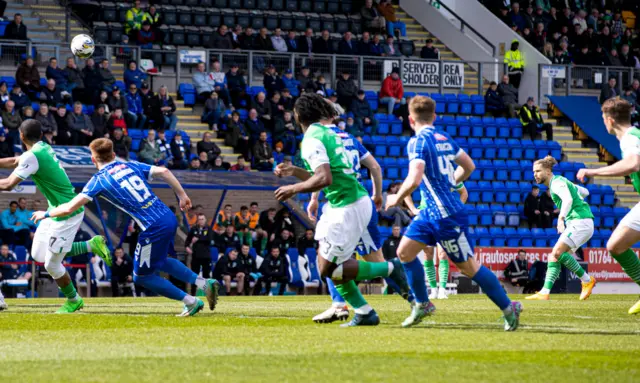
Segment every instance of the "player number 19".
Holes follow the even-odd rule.
[[[132,176],[125,180],[120,183],[120,186],[124,188],[139,202],[143,202],[151,195],[143,180],[137,176]]]

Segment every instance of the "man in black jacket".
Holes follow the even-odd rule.
[[[125,253],[123,249],[120,247],[115,249],[113,264],[111,267],[111,283],[112,297],[129,296],[133,295],[130,285],[133,281],[133,261],[130,256]]]
[[[190,230],[185,241],[187,254],[191,255],[191,270],[199,275],[201,268],[203,277],[207,279],[210,278],[211,268],[211,261],[210,248],[214,245],[213,231],[207,224],[207,220],[205,215],[201,213],[197,217],[197,222]],[[191,290],[192,295],[195,295],[198,286],[192,285]]]
[[[27,28],[22,22],[22,16],[19,12],[14,15],[14,21],[8,25],[5,30],[4,38],[11,40],[28,40],[27,33]]]
[[[313,31],[311,28],[307,28],[303,36],[298,37],[298,52],[308,54],[310,55],[315,52],[315,42],[313,38]]]
[[[270,255],[265,258],[260,268],[260,272],[262,275],[256,283],[254,290],[254,295],[257,295],[261,292],[263,284],[266,289],[266,295],[268,295],[271,288],[271,283],[275,282],[279,284],[279,290],[278,295],[283,295],[289,280],[288,269],[288,262],[285,256],[281,255],[279,247],[273,246],[270,251]]]
[[[519,116],[525,132],[529,132],[532,141],[533,140],[537,139],[538,130],[546,133],[546,137],[548,141],[553,141],[553,132],[552,125],[548,123],[545,123],[539,111],[539,107],[535,105],[533,97],[529,97],[526,104],[520,109]]]
[[[305,254],[306,250],[310,248],[317,249],[318,243],[314,237],[314,233],[313,229],[307,229],[304,235],[298,239],[298,251],[300,255]]]
[[[244,101],[246,107],[250,107],[250,97],[246,94],[246,90],[247,86],[245,78],[239,70],[239,65],[236,63],[232,63],[230,69],[226,75],[227,87],[229,91],[231,99],[233,105],[240,107],[242,106],[242,101]]]
[[[358,51],[357,43],[352,40],[352,33],[348,30],[344,35],[342,40],[339,43],[338,50],[338,54],[354,56]]]
[[[215,49],[230,50],[234,49],[234,42],[232,38],[228,33],[228,29],[226,25],[222,24],[214,34],[211,40],[210,39],[211,43],[209,47]]]
[[[341,78],[337,80],[336,89],[336,93],[338,98],[338,102],[342,107],[346,109],[351,107],[352,102],[356,99],[358,91],[358,87],[355,82],[351,77],[351,75],[348,70],[344,70],[341,75]]]
[[[518,256],[509,263],[504,272],[505,280],[509,281],[513,286],[518,286],[523,287],[526,289],[529,281],[528,260],[527,262],[526,252],[521,249],[518,252]]]
[[[254,146],[253,150],[254,162],[254,166],[256,170],[263,171],[270,171],[273,169],[273,165],[274,161],[273,152],[270,146],[267,141],[267,132],[264,131],[259,134],[259,140]]]
[[[608,81],[608,83],[604,85],[601,91],[599,99],[600,104],[602,104],[607,100],[621,95],[620,89],[617,86],[617,82],[616,78],[612,76]]]
[[[244,275],[244,287],[245,295],[249,295],[250,283],[252,281],[257,281],[260,276],[259,272],[257,268],[256,260],[250,253],[250,247],[247,245],[242,245],[240,253],[238,256],[238,258],[241,264]]]
[[[330,39],[330,34],[328,30],[323,30],[321,36],[313,42],[313,52],[317,54],[334,54],[333,44]]]
[[[550,195],[550,191],[548,188],[547,191],[540,196],[540,208],[542,220],[542,228],[551,228],[554,218],[558,215],[559,211],[556,207]]]
[[[538,186],[533,186],[531,192],[527,196],[524,202],[524,214],[527,219],[528,223],[530,229],[534,227],[541,227],[541,213],[539,203],[540,205],[540,198],[539,194],[540,190]]]
[[[497,89],[498,93],[502,98],[507,109],[509,117],[516,117],[516,112],[519,107],[518,100],[518,91],[513,85],[509,83],[509,76],[505,74],[501,83],[499,84]]]
[[[422,59],[426,59],[435,60],[439,59],[439,50],[433,46],[433,40],[431,39],[426,39],[426,44],[421,50],[420,56]]]
[[[242,260],[238,259],[238,251],[236,248],[229,250],[229,252],[218,261],[216,268],[219,268],[219,272],[224,282],[224,286],[226,291],[226,295],[231,295],[231,282],[233,281],[237,282],[237,294],[241,295],[244,291],[246,275],[244,271],[244,264]]]
[[[215,237],[214,242],[220,253],[225,253],[229,248],[240,249],[240,241],[239,237],[235,232],[235,227],[232,225],[227,225],[225,231],[220,235]]]
[[[368,102],[365,98],[365,92],[362,90],[358,90],[356,97],[351,104],[350,109],[353,114],[355,123],[359,130],[364,130],[365,127],[372,126],[372,134],[376,134],[378,126],[378,121],[375,119],[373,110]]]
[[[401,228],[400,226],[393,226],[392,231],[392,235],[385,240],[382,247],[383,256],[386,261],[389,261],[397,257],[397,249],[399,246],[401,239],[402,239]]]
[[[372,55],[371,48],[371,44],[370,33],[365,31],[362,35],[362,39],[358,42],[357,47],[357,54],[364,56],[370,56]]]
[[[287,230],[282,230],[279,237],[278,237],[272,242],[270,246],[272,248],[277,246],[280,250],[280,254],[287,254],[288,250],[292,248],[296,248],[295,238],[293,234]]]
[[[0,158],[6,158],[15,157],[14,146],[9,140],[8,141],[4,129],[0,129]]]

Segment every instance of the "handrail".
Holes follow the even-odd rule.
[[[492,56],[495,57],[496,55],[496,47],[491,42],[478,32],[470,25],[467,23],[450,8],[445,4],[437,0],[429,0],[430,5],[434,7],[434,3],[443,8],[457,19],[461,23],[460,31],[464,33],[465,26],[470,30],[491,48],[492,52]]]

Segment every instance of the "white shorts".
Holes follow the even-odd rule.
[[[38,262],[45,263],[48,253],[57,254],[65,254],[71,250],[77,232],[83,221],[84,213],[80,213],[66,220],[60,221],[55,221],[50,218],[45,219],[41,221],[34,235],[31,257]],[[60,260],[64,259],[64,255]]]
[[[640,232],[640,203],[638,203],[626,214],[620,222],[619,225],[627,227],[635,231]]]
[[[588,242],[592,238],[594,231],[593,219],[577,219],[575,220],[571,220],[567,222],[565,230],[560,236],[559,241],[568,245],[573,252],[574,252]]]
[[[333,208],[326,204],[323,209],[323,213],[316,227],[315,239],[319,241],[319,253],[322,257],[330,262],[337,264],[341,264],[350,259],[354,253],[359,242],[362,239],[364,245],[371,248],[376,248],[375,244],[367,229],[371,219],[373,210],[371,200],[368,196],[361,198],[354,203],[344,207]]]

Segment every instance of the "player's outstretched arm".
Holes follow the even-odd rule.
[[[165,181],[172,189],[179,199],[179,202],[181,210],[184,211],[191,209],[191,201],[181,185],[170,170],[166,168],[153,166],[151,172],[152,177],[161,179]]]
[[[69,215],[76,211],[91,201],[85,195],[79,194],[70,201],[66,203],[62,204],[51,210],[47,212],[43,211],[37,211],[32,214],[31,220],[36,223],[46,218],[64,217]]]
[[[280,202],[286,201],[293,196],[299,193],[316,192],[332,184],[333,181],[329,163],[325,163],[317,167],[313,175],[305,181],[291,185],[283,186],[276,190],[275,195],[276,199]]]
[[[274,174],[280,178],[284,177],[293,176],[300,180],[304,181],[308,180],[313,175],[304,169],[291,165],[280,164],[275,167]]]
[[[8,157],[10,158],[6,158],[0,159],[0,168],[9,169],[13,169],[17,167],[19,163],[19,158],[21,157]]]
[[[577,179],[584,183],[587,178],[598,176],[626,176],[636,172],[640,171],[640,155],[632,154],[625,157],[621,160],[612,165],[596,169],[580,169],[577,174]]]
[[[378,210],[382,209],[382,182],[383,180],[381,167],[375,158],[371,154],[362,160],[361,164],[366,167],[369,171],[374,188],[373,187],[373,192],[372,199],[376,205],[376,207]]]
[[[475,169],[476,167],[474,162],[471,158],[465,151],[461,150],[454,162],[459,166],[455,170],[454,174],[456,185],[457,185],[467,180]]]
[[[24,180],[13,173],[4,179],[0,179],[0,191],[9,191],[11,190],[21,182]]]

